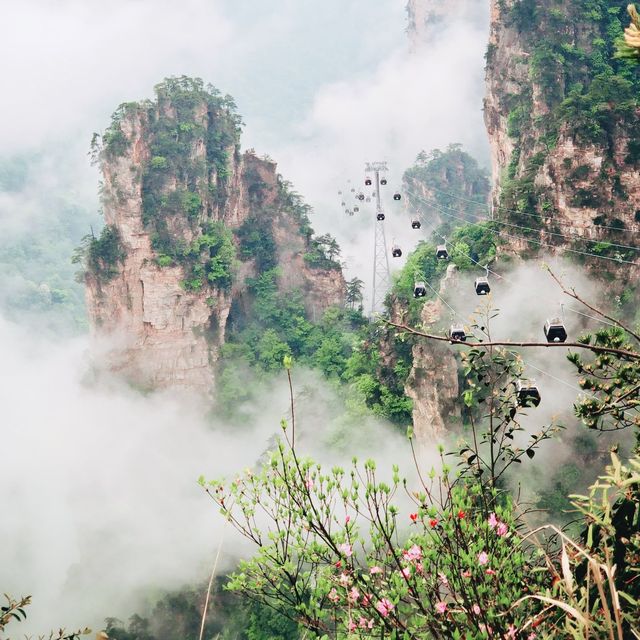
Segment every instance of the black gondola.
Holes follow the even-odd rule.
[[[420,229],[421,227],[421,222],[418,220],[412,220],[411,225],[412,229]]]
[[[357,205],[353,207],[353,211],[355,212],[359,212],[359,208]]]
[[[382,178],[380,181],[380,184],[384,186],[385,184],[386,186],[387,182],[386,178]]]
[[[393,198],[396,202],[397,201],[401,200],[401,194],[397,192],[395,194],[394,192]]]
[[[392,248],[392,256],[395,257],[401,257],[402,255],[402,251],[399,246],[395,245]]]
[[[381,212],[378,212],[376,216],[376,217],[378,221],[382,221],[385,220],[385,214]]]
[[[447,260],[449,257],[448,251],[445,244],[439,244],[441,245],[437,245],[436,255],[437,259],[442,260]]]
[[[347,206],[346,205],[346,204],[343,200],[341,203],[342,208],[343,207]]]
[[[365,199],[365,195],[363,193],[359,193],[357,196],[357,199],[361,201],[364,201]]]
[[[544,333],[548,343],[559,342],[564,343],[567,338],[567,333],[564,324],[561,319],[556,317],[547,320],[544,326]]]
[[[450,328],[449,336],[451,340],[455,340],[465,342],[467,337],[463,325],[459,324],[453,324]]]
[[[474,286],[476,291],[477,295],[487,295],[490,291],[490,287],[488,279],[485,275],[480,277],[476,278]]]
[[[425,297],[427,292],[426,291],[425,283],[422,281],[417,281],[414,285],[414,293],[413,291],[414,298]]]
[[[338,195],[342,195],[342,191],[340,191],[342,190],[338,191]]]
[[[529,381],[518,380],[516,386],[517,402],[519,406],[524,407],[532,406],[537,407],[541,401],[540,393],[538,387],[533,382]]]
[[[371,186],[372,184],[372,180],[368,177],[366,177],[365,180],[365,186]]]
[[[351,188],[351,192],[354,193],[355,193],[355,188]]]
[[[366,197],[365,200],[365,202],[369,203],[370,201],[371,203],[371,199],[370,197]]]

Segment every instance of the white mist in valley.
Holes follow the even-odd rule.
[[[225,527],[223,570],[230,568],[237,557],[251,552],[226,524],[196,481],[200,473],[211,479],[232,476],[255,464],[281,433],[280,420],[288,415],[288,386],[283,376],[264,386],[256,398],[255,410],[249,410],[246,426],[232,427],[204,417],[208,408],[196,398],[166,391],[143,395],[114,380],[93,376],[86,338],[53,343],[4,320],[0,320],[0,349],[3,355],[0,397],[3,408],[3,463],[0,469],[0,484],[3,490],[3,516],[0,522],[0,545],[3,550],[0,578],[3,590],[14,595],[33,594],[27,623],[21,625],[21,632],[38,633],[60,625],[102,627],[105,616],[128,616],[136,610],[151,590],[176,588],[205,578]],[[294,370],[301,450],[331,463],[349,462],[352,455],[377,456],[383,475],[388,475],[393,460],[409,460],[406,438],[375,417],[364,418],[353,432],[339,433],[339,399],[317,373]],[[330,451],[329,443],[339,436],[341,454]]]

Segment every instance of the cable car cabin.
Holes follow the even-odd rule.
[[[567,338],[567,333],[564,324],[560,318],[553,318],[547,320],[544,326],[544,333],[548,343],[559,342],[564,343]]]
[[[411,225],[412,229],[420,229],[421,227],[421,222],[418,220],[412,220]]]
[[[350,192],[351,191],[353,193],[355,193],[355,188],[351,188]]]
[[[393,198],[396,202],[397,201],[401,200],[401,194],[397,192],[395,194],[394,192]]]
[[[353,214],[353,213],[350,209],[346,209],[345,212],[347,215],[352,216]]]
[[[371,178],[367,177],[365,179],[365,186],[370,186],[372,185],[372,181]]]
[[[392,256],[395,257],[401,257],[402,255],[402,251],[399,246],[395,245],[392,248]]]
[[[450,332],[449,336],[451,340],[455,340],[465,342],[467,337],[463,325],[459,324],[453,324],[450,328]]]
[[[426,291],[425,283],[421,281],[417,281],[414,285],[414,290],[413,294],[415,299],[416,298],[425,297],[427,292]]]
[[[353,211],[355,212],[359,212],[359,208],[357,205],[353,207]]]
[[[387,182],[386,178],[383,178],[380,180],[380,184],[384,186],[388,183]]]
[[[343,200],[341,203],[342,208],[343,207],[347,206],[346,205],[346,204]]]
[[[340,191],[342,190],[338,191],[338,195],[342,195],[342,191]]]
[[[361,201],[364,201],[365,197],[366,196],[362,193],[360,193],[357,195],[357,199]]]
[[[366,197],[365,201],[368,203],[371,202],[371,198],[370,197]]]
[[[445,244],[439,244],[441,245],[437,245],[436,256],[437,259],[442,260],[447,260],[449,257],[448,251]]]
[[[382,221],[385,220],[385,214],[381,212],[378,212],[376,216],[376,217],[378,221]]]
[[[541,401],[540,393],[538,387],[532,382],[528,381],[518,380],[516,384],[516,388],[517,402],[519,406],[524,407],[532,406],[537,407]]]
[[[487,295],[490,291],[490,287],[488,279],[486,276],[482,276],[475,279],[475,288],[477,295]]]

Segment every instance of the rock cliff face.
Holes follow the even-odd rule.
[[[638,75],[613,58],[613,38],[620,32],[625,2],[586,1],[536,2],[529,0],[492,0],[490,42],[487,56],[485,118],[491,146],[496,218],[519,226],[504,227],[503,237],[515,251],[529,253],[557,248],[572,249],[593,268],[616,270],[616,263],[590,258],[584,253],[594,253],[633,262],[637,254],[614,244],[629,244],[640,229],[640,136],[638,129],[640,83]],[[631,265],[620,263],[625,270]]]
[[[118,250],[101,252],[103,236],[96,242],[97,252],[85,275],[89,316],[95,334],[110,338],[109,366],[137,384],[147,388],[182,387],[209,395],[213,386],[218,352],[225,339],[225,330],[232,303],[245,296],[244,278],[256,275],[259,268],[254,258],[236,259],[240,242],[234,233],[268,230],[275,243],[270,259],[280,268],[280,288],[304,290],[311,314],[321,315],[328,306],[343,304],[345,283],[338,265],[329,264],[328,268],[313,268],[304,260],[312,236],[307,220],[288,205],[286,187],[277,175],[275,163],[239,151],[239,122],[229,98],[223,98],[195,80],[171,79],[156,87],[156,101],[124,105],[116,113],[111,127],[105,132],[98,157],[103,176],[102,190],[104,217]]]
[[[406,7],[408,19],[407,32],[409,39],[410,51],[415,51],[425,44],[432,40],[438,29],[440,29],[445,20],[473,20],[481,4],[480,0],[408,0]]]
[[[413,427],[417,441],[424,446],[444,438],[447,432],[460,425],[461,417],[459,398],[458,363],[451,349],[442,343],[419,341],[414,344],[412,351],[413,365],[405,384],[405,392],[413,401]],[[421,322],[426,331],[441,321],[443,310],[441,301],[437,299],[424,303],[421,313]],[[455,267],[451,267],[446,276],[441,282],[440,293],[444,294],[447,286],[452,286],[455,271]]]

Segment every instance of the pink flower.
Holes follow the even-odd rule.
[[[438,525],[438,520],[434,518],[435,519],[430,519],[430,521],[429,522],[431,527],[434,528]]]
[[[472,610],[475,615],[480,615],[481,611],[481,610],[478,604],[476,603],[472,606]]]
[[[339,600],[339,597],[337,592],[335,588],[332,588],[328,595],[329,600],[330,600],[335,603]]]
[[[374,625],[374,620],[372,617],[371,619],[367,621],[367,619],[363,617],[360,617],[359,622],[360,629],[361,628],[366,629],[364,628],[372,629]]]
[[[538,637],[537,636],[535,632],[531,632],[533,633],[530,633],[527,639],[528,640],[534,640]]]
[[[343,543],[343,544],[338,545],[338,550],[342,553],[347,557],[349,557],[353,554],[353,550],[352,545],[347,543]]]
[[[409,579],[411,575],[411,569],[408,567],[406,567],[401,570],[401,572],[402,576],[406,579]]]
[[[444,586],[448,585],[448,580],[445,574],[441,572],[438,575],[441,584],[446,585]]]
[[[305,487],[309,490],[313,489],[314,485],[313,481],[310,476],[307,476],[305,482]]]
[[[417,521],[418,515],[417,513],[411,513],[410,515],[409,513],[410,520],[414,523]]]
[[[498,520],[495,514],[495,513],[492,512],[489,517],[488,522],[488,524],[491,529],[495,528],[498,524]]]
[[[500,522],[497,526],[496,532],[498,536],[502,536],[501,537],[506,535],[508,531],[508,527],[504,522]]]
[[[422,563],[417,562],[415,566],[416,573],[423,576],[424,570]]]
[[[349,585],[351,581],[350,577],[345,573],[342,573],[339,578],[339,581],[341,585],[345,587]]]
[[[447,603],[445,602],[440,601],[435,604],[435,607],[438,613],[443,614],[446,612],[447,607]]]
[[[471,571],[467,570],[465,570],[462,574],[463,577],[467,578],[471,577]]]
[[[382,598],[376,605],[376,608],[383,617],[387,617],[392,610],[395,608],[392,602],[386,598]]]
[[[414,544],[409,550],[404,551],[403,556],[405,560],[412,561],[420,560],[422,557],[422,550],[418,545]]]
[[[360,595],[359,590],[355,587],[354,587],[349,591],[348,596],[349,600],[356,603]]]
[[[379,574],[383,572],[383,569],[378,566],[375,566],[370,568],[370,574],[374,575],[375,574]]]
[[[489,557],[487,553],[483,551],[479,554],[478,555],[478,564],[482,566],[487,564],[489,560]]]
[[[516,631],[517,631],[513,624],[510,624],[507,633],[505,637],[511,640],[514,640],[516,637]]]
[[[370,594],[364,594],[362,598],[362,606],[365,607],[369,605],[371,603],[372,599],[372,594],[368,593]]]
[[[353,622],[351,618],[350,617],[347,627],[349,632],[352,632],[356,630],[357,629],[357,625]]]
[[[351,519],[349,515],[348,514],[345,518],[345,524],[347,524],[350,522],[350,518]]]
[[[486,575],[496,575],[496,571],[492,569],[488,569],[485,571]]]

